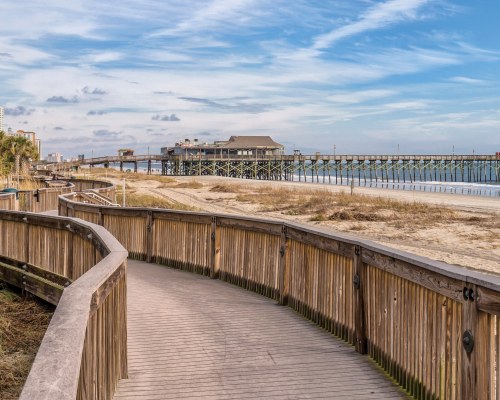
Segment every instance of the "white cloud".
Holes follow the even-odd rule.
[[[447,79],[451,82],[469,84],[475,85],[478,84],[483,84],[487,81],[484,80],[467,77],[461,76],[457,76]]]
[[[361,15],[359,19],[355,21],[333,30],[326,34],[321,35],[315,38],[314,42],[313,49],[321,49],[328,48],[337,41],[345,38],[365,32],[377,29],[381,29],[393,24],[407,20],[413,20],[417,18],[417,10],[430,0],[390,0],[382,3],[377,3]]]

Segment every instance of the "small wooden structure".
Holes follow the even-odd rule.
[[[118,156],[122,157],[123,156],[134,156],[134,150],[132,149],[119,149],[118,152]]]

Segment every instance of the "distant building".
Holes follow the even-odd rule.
[[[63,157],[61,153],[55,152],[56,153],[49,153],[46,159],[48,163],[49,162],[59,163],[63,161]]]
[[[4,114],[4,108],[0,106],[0,131],[3,131],[4,129],[3,130]]]
[[[200,155],[204,156],[209,155],[235,155],[233,156],[242,155],[256,156],[273,155],[284,155],[284,146],[276,142],[269,136],[232,136],[226,141],[216,141],[213,143],[202,143],[195,139],[193,141],[186,139],[182,142],[175,143],[174,147],[163,147],[161,150],[162,154],[181,155]]]
[[[7,136],[12,136],[23,137],[28,140],[34,145],[38,152],[40,158],[41,154],[41,140],[36,138],[36,133],[31,131],[28,131],[18,130],[14,133],[10,127],[7,132]]]
[[[121,156],[133,156],[134,154],[134,150],[132,149],[119,149],[118,151],[118,155]]]

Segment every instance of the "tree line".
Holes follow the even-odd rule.
[[[28,163],[33,160],[37,160],[39,156],[37,149],[33,143],[28,139],[21,136],[13,136],[7,135],[2,131],[0,131],[0,177],[9,177],[13,175],[19,175],[22,171],[26,171]]]

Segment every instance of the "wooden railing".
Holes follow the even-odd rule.
[[[0,210],[11,210],[16,211],[18,208],[18,204],[15,193],[0,193]]]
[[[51,276],[58,276],[73,282],[64,290],[38,352],[20,399],[109,399],[113,396],[118,380],[127,377],[126,286],[126,266],[127,252],[112,236],[101,227],[87,222],[78,222],[69,218],[51,217],[29,213],[0,211],[0,256],[17,261],[23,278],[17,281],[24,290],[37,293],[33,286],[37,281],[32,275],[41,272],[45,281]],[[5,269],[13,276],[17,272],[15,267]]]
[[[60,197],[60,213],[103,225],[128,249],[131,257],[200,273],[224,280],[278,300],[355,346],[358,352],[367,353],[394,379],[413,396],[420,399],[499,399],[500,392],[500,280],[498,276],[469,270],[409,254],[363,240],[300,224],[230,216],[154,209],[101,207],[76,203],[69,196]]]
[[[70,193],[75,191],[79,192],[86,191],[93,191],[108,198],[115,203],[115,186],[109,182],[90,180],[76,179],[72,179],[67,182],[67,186],[59,187],[49,187],[32,190],[20,190],[17,195],[13,194],[0,194],[0,210],[4,210],[36,212],[43,212],[58,209],[58,199],[60,195]]]
[[[116,195],[116,187],[112,184],[108,182],[95,180],[73,179],[69,180],[74,186],[74,191],[81,192],[90,190],[95,192],[110,199],[114,202]]]

